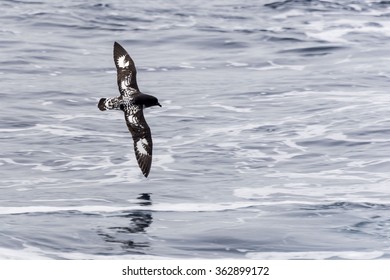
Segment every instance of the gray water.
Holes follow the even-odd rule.
[[[390,2],[365,0],[331,1],[308,0],[266,1],[123,1],[119,0],[93,1],[6,0],[0,2],[0,140],[0,259],[222,258],[275,259],[371,259],[390,258]],[[152,169],[148,179],[144,178],[136,163],[132,140],[120,111],[98,111],[98,99],[118,95],[112,49],[114,41],[122,43],[137,64],[139,89],[158,98],[163,107],[147,108],[144,113],[153,133],[154,151]]]

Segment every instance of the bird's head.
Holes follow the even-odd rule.
[[[135,103],[143,106],[146,108],[154,106],[158,106],[162,107],[157,98],[153,96],[145,94],[142,94],[135,98]]]

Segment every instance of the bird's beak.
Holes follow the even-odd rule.
[[[161,107],[162,107],[162,106],[159,102],[157,105]]]

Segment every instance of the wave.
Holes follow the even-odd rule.
[[[48,213],[69,212],[92,213],[100,214],[107,213],[112,213],[139,210],[147,211],[170,212],[217,212],[233,210],[251,207],[257,205],[252,202],[227,202],[225,203],[176,203],[178,204],[167,203],[155,204],[147,206],[134,205],[132,206],[118,206],[96,205],[70,206],[32,206],[10,207],[0,207],[0,215],[26,214],[27,213]]]
[[[143,254],[118,254],[114,255],[106,254],[98,255],[100,254],[92,254],[77,252],[63,252],[50,250],[46,251],[36,247],[28,246],[23,247],[25,248],[18,249],[0,248],[0,260],[46,260],[59,259],[82,260],[121,260],[125,259],[150,260],[148,259],[157,260],[162,260],[167,258],[151,255]]]
[[[302,251],[295,252],[255,252],[247,253],[246,257],[250,259],[276,260],[315,260],[336,259],[359,260],[366,260],[377,259],[382,257],[386,254],[381,251],[368,251],[364,252],[358,251],[313,251],[306,252]]]

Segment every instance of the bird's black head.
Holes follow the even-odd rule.
[[[154,106],[158,106],[162,107],[160,103],[159,103],[157,98],[153,96],[145,94],[139,94],[135,99],[135,104],[141,105],[145,107],[145,108]]]
[[[157,98],[152,96],[151,97],[153,98],[148,99],[146,103],[145,101],[145,104],[144,104],[146,108],[148,107],[157,106],[162,107]]]

